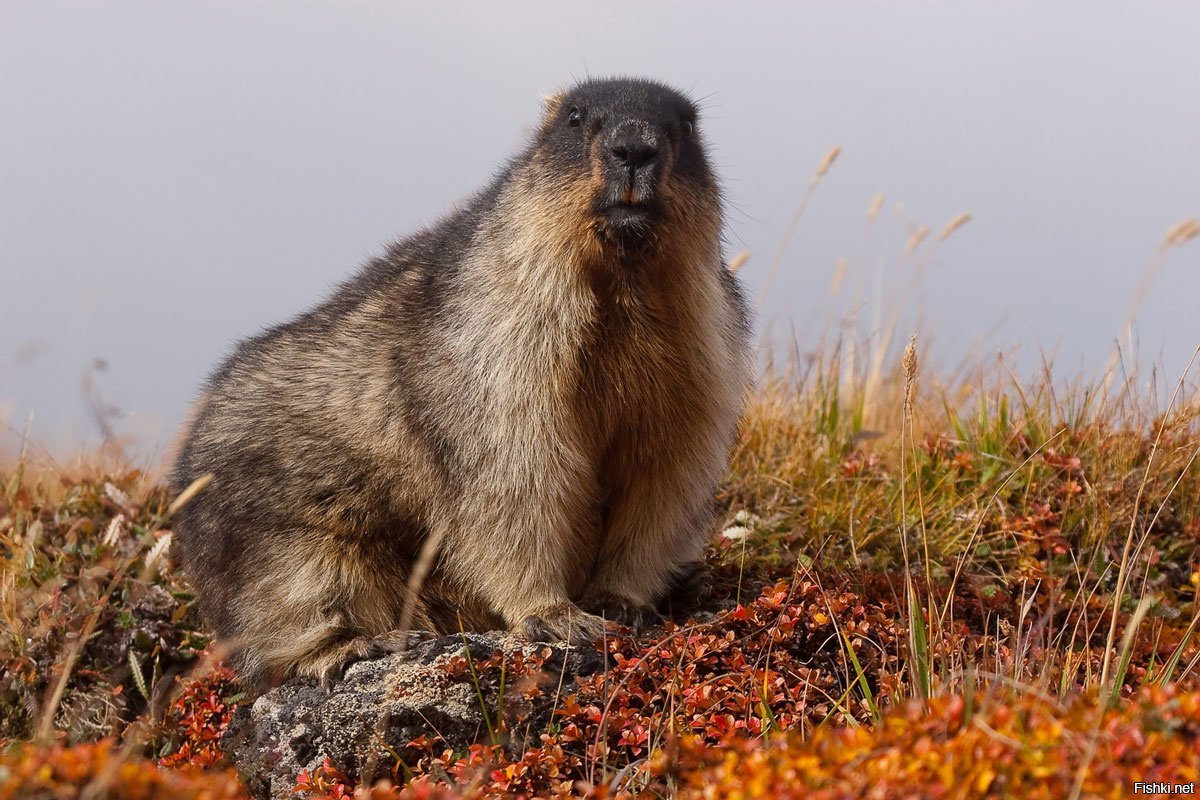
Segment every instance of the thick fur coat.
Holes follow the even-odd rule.
[[[208,381],[187,428],[173,478],[177,490],[210,473],[212,482],[181,510],[176,526],[182,560],[207,619],[230,648],[245,682],[258,688],[299,673],[329,680],[349,661],[407,645],[411,631],[512,628],[538,640],[591,640],[606,621],[648,622],[673,591],[694,581],[714,523],[714,493],[727,464],[749,375],[748,321],[739,284],[721,260],[721,197],[706,156],[693,104],[678,93],[650,81],[587,81],[549,99],[533,141],[486,189],[441,222],[394,245],[314,310],[242,343]]]

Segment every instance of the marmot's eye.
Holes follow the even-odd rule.
[[[694,124],[688,120],[684,120],[681,126],[682,134],[685,138],[689,138],[693,135],[694,129]]]
[[[577,127],[581,125],[582,121],[582,115],[578,108],[572,107],[570,110],[568,117],[568,124],[572,127]]]

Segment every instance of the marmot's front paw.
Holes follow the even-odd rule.
[[[342,681],[347,668],[356,662],[378,658],[385,655],[402,652],[434,637],[434,633],[423,631],[402,631],[398,630],[372,637],[362,636],[352,638],[315,656],[301,672],[315,676],[321,688],[330,694],[336,684]]]
[[[374,637],[368,642],[366,658],[372,659],[409,650],[424,642],[437,638],[437,634],[429,631],[413,630],[395,630]]]
[[[635,630],[660,624],[664,619],[653,607],[646,606],[608,592],[599,591],[586,594],[580,604],[585,609],[608,620]]]
[[[327,693],[332,693],[334,686],[341,681],[348,666],[368,657],[369,637],[359,636],[333,645],[314,655],[299,669],[300,674],[309,674],[316,678],[320,687]]]
[[[525,617],[518,626],[518,631],[533,642],[552,642],[565,641],[573,645],[590,646],[603,635],[606,626],[604,620],[599,617],[586,613],[571,603],[562,603],[536,614]]]

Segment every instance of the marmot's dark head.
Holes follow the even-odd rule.
[[[707,234],[705,240],[719,235],[720,209],[718,189],[703,148],[696,106],[681,93],[652,81],[632,79],[588,80],[550,98],[528,160],[538,195],[554,202],[556,213],[577,230],[587,228],[601,253],[625,255],[649,252],[674,239]]]

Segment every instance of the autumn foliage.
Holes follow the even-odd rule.
[[[1092,698],[1078,698],[1066,706],[1031,693],[1016,693],[1003,698],[966,698],[961,695],[936,697],[927,703],[911,702],[890,712],[879,727],[825,727],[805,741],[790,735],[773,739],[740,739],[717,746],[687,738],[661,755],[654,768],[679,776],[680,796],[732,800],[750,797],[815,800],[839,798],[976,797],[1066,798],[1078,789],[1084,797],[1121,798],[1132,796],[1135,782],[1195,783],[1200,777],[1200,693],[1149,688],[1119,710],[1104,712]]]
[[[0,800],[24,800],[30,798],[53,800],[75,798],[84,793],[113,800],[239,800],[244,797],[244,792],[234,773],[227,768],[206,770],[196,766],[167,770],[159,769],[154,762],[124,750],[110,738],[97,742],[67,747],[61,746],[41,747],[29,744],[17,746],[0,758]]]

